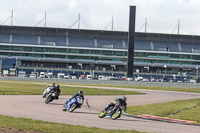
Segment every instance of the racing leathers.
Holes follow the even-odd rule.
[[[69,101],[78,96],[80,96],[84,102],[84,95],[82,93],[82,95],[79,93],[77,93],[75,94],[66,101],[65,103],[66,105]]]
[[[117,104],[121,105],[119,106],[124,106],[124,109],[126,112],[127,106],[126,100],[123,100],[123,98],[117,98],[115,99],[116,103],[109,103],[105,109],[105,111],[107,111],[109,107],[115,106]],[[111,113],[111,115],[112,115],[112,114]]]
[[[58,99],[61,91],[59,87],[59,85],[55,86],[49,86],[51,85],[47,86],[44,92],[43,93],[43,98],[47,96],[46,95],[52,91],[54,93],[55,93],[56,96],[55,99]]]

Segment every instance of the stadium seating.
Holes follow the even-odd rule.
[[[194,43],[193,44],[189,43],[181,43],[181,48],[182,52],[189,52],[196,53],[200,53],[200,44]]]
[[[146,41],[137,41],[136,39],[135,44],[135,50],[151,50],[151,47],[150,42]]]
[[[0,33],[0,43],[8,43],[9,41],[9,34],[4,34]]]
[[[17,34],[13,34],[12,37],[12,43],[28,44],[37,44],[38,42],[38,37],[37,36],[24,34],[23,35]]]
[[[94,39],[93,38],[89,38],[77,37],[69,37],[69,46],[76,47],[94,47]]]
[[[101,48],[110,48],[119,49],[123,49],[123,44],[122,39],[115,39],[103,38],[99,38],[98,40],[97,38],[98,47]]]
[[[174,42],[158,42],[154,41],[153,44],[155,52],[156,51],[164,51],[175,52],[179,52],[178,43]]]

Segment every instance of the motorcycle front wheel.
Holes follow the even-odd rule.
[[[66,105],[67,107],[66,103],[62,108],[63,111],[66,111]]]
[[[73,103],[70,108],[69,111],[69,112],[73,112],[76,108],[77,107],[76,103]]]

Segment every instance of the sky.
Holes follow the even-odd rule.
[[[180,21],[180,34],[200,35],[200,0],[0,0],[0,25],[11,25],[11,19],[7,19],[11,16],[12,9],[13,11],[13,25],[20,26],[31,26],[44,27],[45,23],[44,19],[46,11],[46,27],[67,28],[78,28],[78,23],[75,23],[78,19],[80,13],[80,29],[105,30],[112,30],[111,22],[113,17],[114,25],[114,31],[128,31],[129,21],[129,14],[130,6],[136,6],[136,23],[135,32],[144,32],[145,28],[144,24],[147,19],[147,32],[151,33],[155,33],[178,34],[178,21]]]

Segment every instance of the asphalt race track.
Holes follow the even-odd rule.
[[[133,129],[139,131],[151,132],[172,133],[200,133],[200,126],[190,125],[186,124],[174,123],[159,121],[149,120],[131,117],[126,116],[122,115],[118,120],[113,120],[106,118],[101,118],[103,119],[98,118],[98,113],[110,102],[114,102],[114,99],[121,96],[85,96],[85,99],[87,99],[90,106],[90,109],[85,102],[81,109],[76,110],[72,113],[62,111],[62,107],[65,101],[68,96],[61,95],[59,100],[55,100],[51,103],[45,105],[42,95],[0,95],[0,114],[5,115],[17,117],[29,118],[33,119],[53,122],[70,124],[77,125],[81,125],[89,127],[96,127],[108,129],[126,129],[131,130]],[[143,92],[147,95],[136,95],[128,96],[128,101],[127,99],[128,106],[133,105],[141,105],[161,102],[165,102],[178,100],[189,99],[200,98],[200,94],[196,93],[174,92],[167,91],[143,90],[136,90],[139,92]],[[127,89],[127,91],[134,90],[135,89]],[[114,89],[120,89],[119,87]]]

